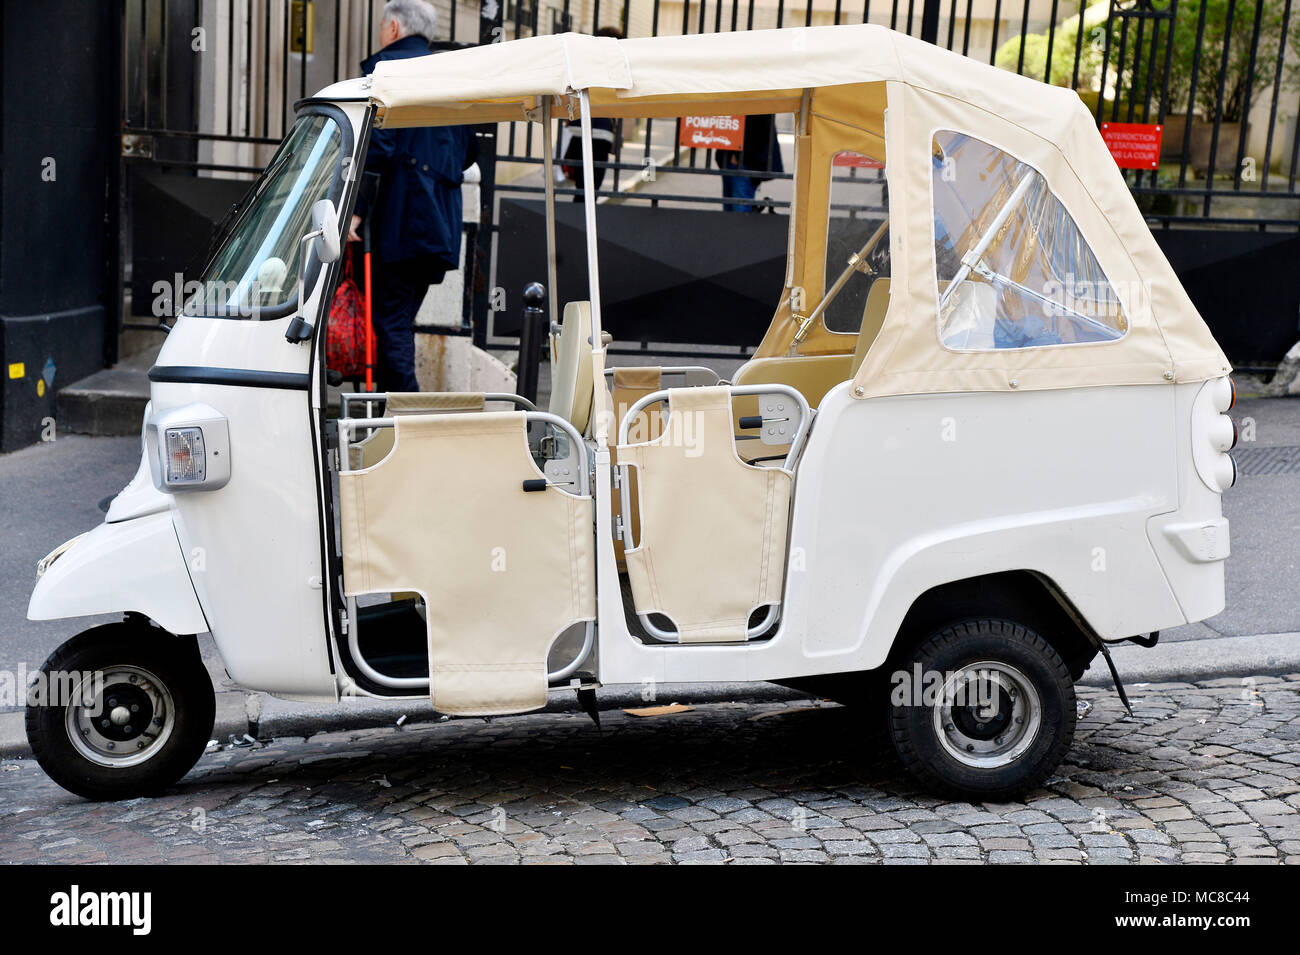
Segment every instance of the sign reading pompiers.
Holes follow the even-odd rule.
[[[737,151],[743,149],[745,120],[744,115],[720,115],[718,116],[685,116],[681,118],[679,144],[685,147]]]

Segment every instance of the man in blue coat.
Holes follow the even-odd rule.
[[[459,268],[463,216],[461,189],[464,170],[474,163],[478,151],[473,130],[467,126],[373,129],[365,161],[365,172],[379,174],[378,192],[369,202],[359,196],[352,219],[350,238],[356,242],[362,221],[369,217],[372,255],[372,318],[376,339],[376,378],[380,391],[418,391],[414,350],[414,319],[430,285],[440,283],[447,271]],[[383,48],[361,63],[368,76],[380,61],[429,55],[437,18],[428,0],[390,0],[382,10],[379,38]]]

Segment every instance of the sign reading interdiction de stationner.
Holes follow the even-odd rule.
[[[1123,169],[1154,169],[1158,167],[1162,141],[1163,126],[1155,124],[1102,122],[1101,127],[1102,137],[1119,167]]]

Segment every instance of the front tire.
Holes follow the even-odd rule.
[[[92,628],[64,643],[41,667],[38,687],[26,707],[26,734],[37,762],[53,780],[68,791],[92,800],[116,800],[156,794],[185,776],[205,750],[215,719],[215,693],[193,638],[178,637],[149,626],[121,623]]]
[[[1036,632],[1007,620],[987,619],[961,623],[935,632],[915,650],[891,688],[889,727],[896,750],[907,769],[928,787],[977,801],[997,801],[1015,798],[1043,782],[1056,768],[1072,743],[1077,715],[1075,691],[1067,665],[1053,647]]]

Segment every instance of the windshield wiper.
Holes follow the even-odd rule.
[[[808,317],[802,320],[792,340],[792,349],[801,344],[818,317],[823,313],[830,303],[837,295],[855,271],[860,271],[869,276],[875,274],[875,270],[866,262],[866,257],[874,248],[888,229],[890,221],[886,218],[857,253],[849,257],[845,268],[837,279]]]
[[[1032,171],[1026,171],[992,222],[982,235],[976,245],[961,257],[961,264],[950,283],[940,296],[939,307],[941,312],[954,290],[967,279],[972,271],[987,277],[992,272],[980,261],[997,234],[1026,193],[1032,183]]]

